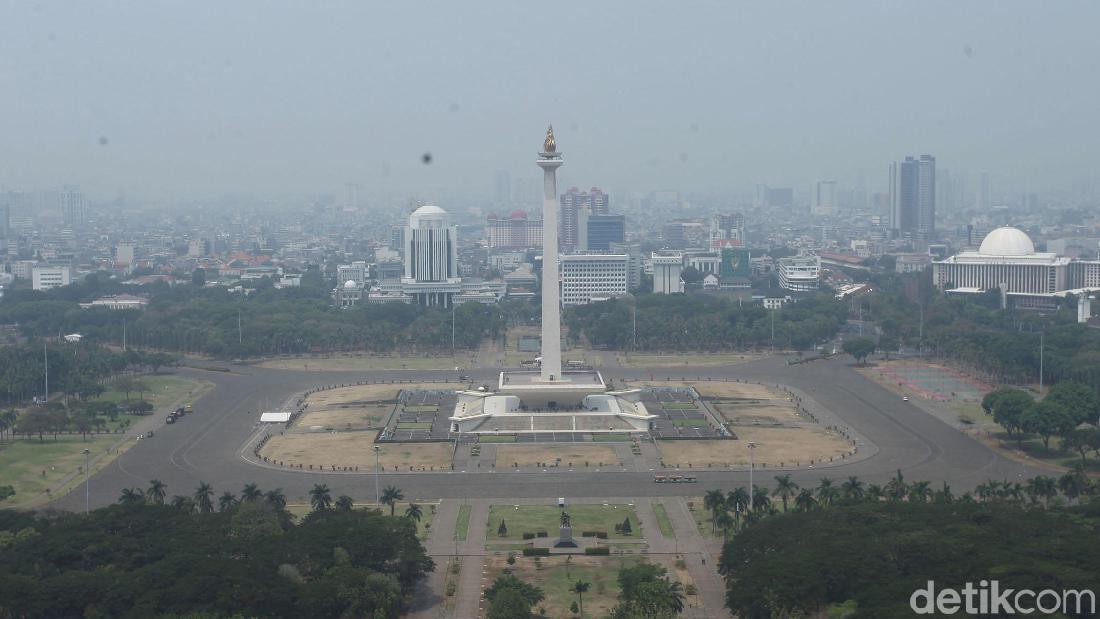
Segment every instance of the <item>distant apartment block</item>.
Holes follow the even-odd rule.
[[[32,270],[32,288],[35,290],[47,290],[71,284],[71,269],[67,266],[35,266]]]

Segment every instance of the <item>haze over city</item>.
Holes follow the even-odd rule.
[[[884,191],[887,162],[910,152],[934,152],[941,166],[975,175],[989,170],[995,186],[1007,192],[1095,192],[1098,150],[1092,127],[1100,79],[1093,24],[1100,20],[1100,6],[1091,2],[952,2],[839,4],[811,2],[670,4],[557,2],[543,10],[514,3],[398,4],[255,2],[196,4],[7,2],[0,20],[0,80],[7,94],[0,102],[0,187],[33,189],[75,183],[99,201],[124,193],[132,200],[164,203],[229,194],[263,197],[339,192],[346,181],[360,182],[367,198],[474,198],[491,195],[494,170],[528,175],[529,137],[553,120],[571,155],[564,183],[600,182],[615,193],[669,190],[748,195],[756,183],[809,188],[818,177]]]

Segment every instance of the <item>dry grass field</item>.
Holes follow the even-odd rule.
[[[265,445],[259,454],[275,462],[283,462],[285,466],[298,466],[328,469],[332,467],[358,467],[360,471],[371,471],[376,463],[373,448],[375,431],[359,432],[337,432],[295,433],[273,436]],[[379,462],[386,470],[408,470],[412,466],[415,470],[450,469],[454,446],[449,442],[437,443],[383,443],[380,451]]]
[[[606,445],[589,445],[570,443],[564,444],[523,444],[501,445],[497,446],[496,465],[500,467],[512,466],[516,463],[520,466],[531,466],[539,463],[554,464],[556,458],[561,458],[560,466],[567,466],[571,461],[575,467],[583,467],[586,461],[590,466],[596,466],[601,462],[605,465],[620,463],[613,447]]]
[[[752,441],[757,445],[754,457],[757,465],[766,464],[770,466],[801,464],[806,465],[812,460],[816,462],[828,461],[829,457],[837,458],[851,449],[845,438],[817,426],[801,427],[739,427],[735,429],[739,440],[681,440],[677,441],[657,440],[662,459],[666,465],[686,467],[689,463],[694,467],[737,465],[748,465],[749,459],[747,443]]]

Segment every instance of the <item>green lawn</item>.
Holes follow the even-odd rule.
[[[673,528],[666,509],[664,505],[660,503],[654,503],[652,505],[655,518],[661,533],[664,538],[674,538],[675,536]]]
[[[968,423],[994,424],[995,422],[992,416],[987,413],[978,403],[967,402],[953,404],[952,408],[957,411],[960,419]]]
[[[696,418],[691,419],[678,419],[672,420],[672,424],[676,426],[706,426],[707,424],[706,419]]]
[[[319,371],[355,371],[396,369],[451,370],[455,367],[471,367],[475,361],[475,357],[471,355],[444,356],[370,355],[369,356],[325,357],[299,357],[277,358],[264,361],[258,364],[262,367],[285,369]]]
[[[433,424],[429,422],[399,422],[397,425],[397,429],[406,429],[410,430],[417,429],[431,429]]]
[[[71,483],[76,483],[84,478],[78,474],[86,461],[82,451],[87,448],[93,457],[103,454],[121,438],[117,435],[90,435],[86,442],[78,435],[60,435],[56,441],[47,435],[44,442],[39,442],[37,438],[29,439],[19,438],[13,442],[7,441],[0,443],[0,485],[13,485],[17,494],[5,501],[4,506],[15,503],[40,502],[48,501],[48,496],[44,494],[47,488],[56,488],[68,474],[77,474]],[[92,465],[96,471],[103,466]]]
[[[517,507],[510,505],[492,505],[487,525],[487,541],[505,541],[522,540],[523,533],[535,533],[545,530],[549,537],[555,537],[559,534],[561,510],[557,506],[539,505],[521,505]],[[632,539],[643,539],[640,523],[633,506],[621,505],[579,505],[567,506],[566,511],[571,515],[573,534],[578,537],[585,531],[607,531],[609,538]],[[633,534],[625,537],[615,533],[615,525],[621,523],[629,516]],[[498,535],[498,528],[502,519],[506,522],[507,534],[503,536]]]
[[[455,534],[459,541],[464,541],[467,539],[470,522],[471,506],[469,505],[462,505],[459,510],[456,522]]]
[[[720,353],[718,354],[693,354],[671,355],[637,354],[619,355],[618,360],[623,366],[646,367],[706,366],[735,364],[753,360],[754,356],[748,353],[741,354],[735,353]]]
[[[664,409],[673,410],[696,410],[697,406],[691,402],[663,402],[659,405]]]
[[[620,567],[630,567],[642,561],[641,557],[597,557],[575,556],[570,560],[561,555],[540,558],[537,565],[533,558],[517,557],[514,565],[509,566],[501,561],[493,560],[488,563],[487,583],[491,584],[507,567],[517,578],[541,588],[546,598],[536,606],[536,610],[544,608],[548,617],[576,617],[568,609],[578,597],[569,590],[578,580],[590,583],[589,591],[584,594],[584,618],[605,617],[616,603],[619,592],[618,571]]]
[[[409,413],[433,413],[438,411],[438,405],[406,405],[403,410]]]
[[[629,434],[615,433],[593,433],[592,438],[593,442],[625,442],[630,440]]]
[[[514,443],[517,439],[515,435],[494,435],[489,434],[485,435],[480,435],[479,442],[484,443]]]
[[[134,377],[148,386],[149,390],[144,393],[145,399],[150,402],[158,409],[176,404],[191,403],[212,387],[212,383],[171,374],[160,374],[156,375],[140,375]],[[96,401],[123,402],[127,395],[110,387]],[[142,395],[137,392],[131,392],[129,396],[131,400],[136,400]]]

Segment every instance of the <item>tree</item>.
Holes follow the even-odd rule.
[[[389,506],[391,511],[391,516],[393,516],[395,512],[395,506],[397,502],[405,498],[401,490],[393,486],[388,486],[383,489],[381,497],[381,502]]]
[[[348,512],[354,508],[354,503],[352,498],[347,495],[340,495],[336,500],[334,505],[337,511]]]
[[[250,503],[258,500],[263,497],[263,492],[259,489],[257,484],[250,482],[245,485],[241,492],[241,501]]]
[[[773,496],[779,497],[782,502],[784,512],[788,511],[788,503],[789,499],[796,495],[799,488],[798,484],[792,480],[789,474],[774,477],[777,484]]]
[[[315,484],[309,493],[312,510],[318,512],[323,512],[329,510],[332,503],[331,492],[326,484]]]
[[[577,580],[572,586],[570,590],[578,595],[579,614],[583,616],[583,594],[589,590],[591,583],[581,580]]]
[[[694,284],[702,281],[703,275],[698,269],[692,266],[687,266],[682,269],[681,274],[681,279],[686,284]]]
[[[1057,483],[1058,487],[1061,491],[1071,502],[1089,491],[1091,484],[1089,479],[1083,467],[1079,465],[1074,467],[1071,471],[1066,473],[1059,478]]]
[[[154,479],[149,481],[149,487],[145,495],[150,498],[155,505],[163,505],[165,500],[167,485],[157,479]]]
[[[908,486],[904,480],[904,477],[899,468],[895,476],[888,482],[884,491],[887,497],[891,500],[898,501],[904,499],[908,493]]]
[[[287,501],[286,497],[281,488],[279,488],[266,492],[264,496],[266,503],[274,507],[278,510],[281,510],[285,508]]]
[[[219,497],[218,506],[218,510],[223,512],[233,507],[237,502],[236,496],[231,492],[227,490]]]
[[[200,287],[204,286],[206,282],[205,271],[202,267],[194,269],[191,277],[192,285]]]
[[[875,343],[871,338],[861,337],[856,337],[845,340],[842,347],[844,352],[854,357],[859,365],[863,365],[867,357],[873,353],[875,349]]]
[[[193,496],[196,505],[201,514],[212,513],[214,509],[212,498],[213,494],[213,490],[210,485],[201,480],[199,485],[196,489]]]
[[[752,503],[753,511],[767,511],[771,504],[767,488],[758,485],[754,485],[752,496]]]
[[[627,535],[632,534],[632,528],[629,517],[626,517],[620,526],[620,530],[622,534]]]
[[[930,482],[926,481],[920,481],[912,484],[909,489],[908,498],[910,501],[924,503],[930,499],[933,493]]]
[[[498,527],[497,532],[498,537],[503,537],[507,536],[508,532],[504,519],[501,519],[500,523]]]
[[[1082,423],[1096,423],[1100,417],[1100,397],[1094,389],[1082,383],[1071,381],[1057,382],[1050,389],[1043,400],[1059,406],[1072,418],[1074,425],[1078,425]]]
[[[995,422],[1004,427],[1010,436],[1015,436],[1019,442],[1022,438],[1022,419],[1024,413],[1032,402],[1032,398],[1026,393],[1018,389],[1003,387],[990,392],[984,396],[981,405],[984,411],[993,416]]]
[[[802,489],[794,499],[795,509],[800,512],[806,512],[812,510],[819,506],[819,501],[815,498],[813,493],[808,489]]]
[[[827,507],[835,501],[839,495],[838,491],[833,485],[832,480],[826,477],[822,477],[819,482],[819,486],[817,490],[817,499],[822,507]]]
[[[1032,402],[1024,413],[1021,419],[1023,430],[1037,434],[1041,437],[1045,448],[1049,448],[1049,440],[1053,435],[1066,433],[1074,427],[1073,418],[1061,406],[1046,400]]]
[[[1075,451],[1080,455],[1082,466],[1087,466],[1087,453],[1092,449],[1100,436],[1100,430],[1096,429],[1074,429],[1064,434],[1061,445],[1063,449]]]
[[[896,336],[891,334],[883,334],[879,339],[877,347],[884,355],[887,361],[889,359],[890,352],[896,352],[899,348],[899,342]]]
[[[864,495],[863,483],[855,476],[849,476],[847,480],[841,484],[841,490],[842,494],[845,499],[856,500],[862,499]]]
[[[706,492],[703,498],[703,506],[711,513],[712,533],[716,533],[716,521],[719,514],[727,510],[728,506],[725,494],[720,490],[711,490]]]
[[[525,619],[531,616],[532,604],[527,601],[520,592],[514,589],[503,589],[490,602],[486,612],[486,619]]]
[[[611,618],[624,619],[638,617],[669,617],[682,612],[684,605],[684,597],[682,587],[679,582],[669,581],[665,568],[652,564],[639,564],[632,567],[619,569],[620,592],[617,606],[611,611]]]
[[[515,591],[532,607],[541,602],[546,598],[541,588],[523,581],[514,575],[508,574],[497,577],[492,586],[485,590],[484,595],[486,599],[492,601],[505,591]]]
[[[113,384],[115,391],[124,392],[125,400],[129,400],[129,394],[137,390],[135,386],[135,379],[129,376],[120,376],[114,380]]]
[[[405,516],[418,523],[421,521],[423,513],[421,506],[415,503],[410,503],[405,511]]]
[[[141,489],[137,488],[124,488],[122,491],[118,502],[123,505],[135,505],[143,503],[145,499],[144,495]]]

